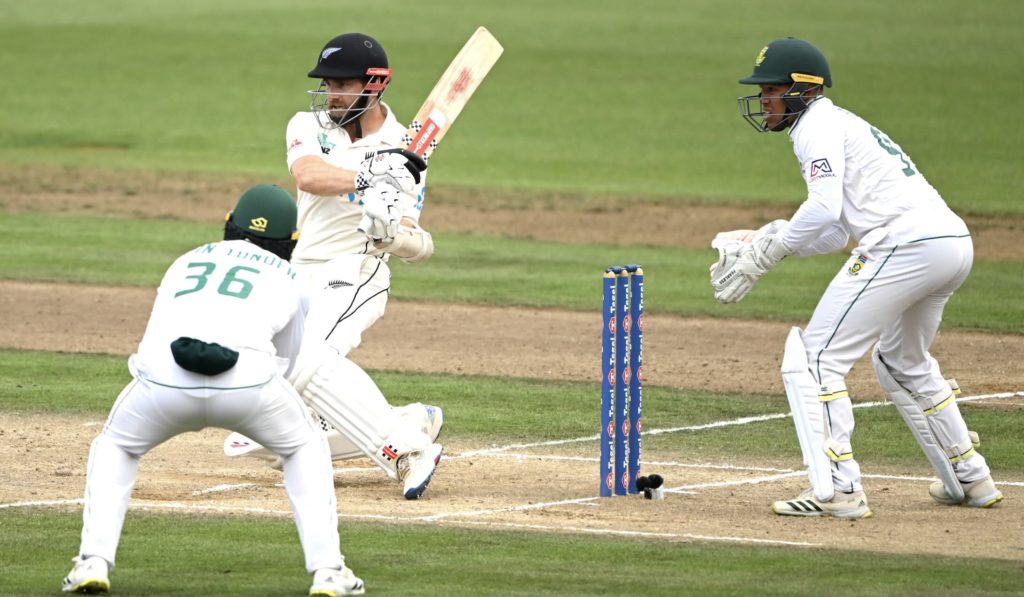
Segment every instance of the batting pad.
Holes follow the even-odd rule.
[[[781,368],[783,381],[802,452],[804,464],[807,468],[809,482],[817,499],[826,502],[831,501],[834,494],[830,460],[825,451],[825,432],[824,409],[818,395],[818,387],[810,373],[801,329],[793,326],[787,338]]]
[[[311,407],[364,454],[369,457],[393,479],[399,479],[397,460],[407,452],[425,450],[430,444],[430,438],[417,428],[402,419],[391,407],[373,381],[358,365],[344,357],[338,356],[325,361],[314,373],[301,395]]]
[[[951,463],[951,456],[958,459],[967,457],[974,449],[970,438],[961,446],[950,438],[949,433],[939,428],[938,421],[933,425],[931,414],[937,413],[942,403],[928,406],[928,413],[910,393],[900,385],[892,375],[886,364],[882,362],[877,343],[872,352],[872,361],[877,377],[882,388],[890,398],[906,423],[942,482],[949,496],[960,502],[965,498],[963,488],[956,475]],[[954,396],[952,390],[948,400],[953,400]],[[953,454],[947,456],[947,449]],[[940,437],[946,440],[941,442]]]

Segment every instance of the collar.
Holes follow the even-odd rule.
[[[826,105],[830,106],[834,105],[830,98],[820,94],[816,99],[811,102],[808,106],[798,117],[796,121],[789,129],[789,135],[790,139],[793,139],[797,128],[807,115],[819,105]]]

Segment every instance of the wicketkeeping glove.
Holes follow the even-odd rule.
[[[355,185],[357,192],[385,182],[401,192],[412,193],[421,180],[421,173],[426,170],[426,162],[419,156],[405,149],[388,149],[376,153],[366,158],[360,165],[355,177]]]
[[[744,298],[763,275],[791,252],[781,241],[776,234],[765,234],[756,238],[751,242],[745,242],[741,240],[717,237],[712,243],[712,248],[719,250],[719,260],[710,267],[711,283],[715,291],[714,296],[718,302],[725,304],[738,302]]]
[[[713,286],[715,299],[719,302],[725,304],[737,302],[743,298],[753,287],[760,275],[754,275],[755,270],[750,267],[752,261],[748,259],[741,263],[741,253],[750,251],[750,244],[741,240],[717,238],[712,242],[712,247],[718,250],[720,259],[709,267],[711,285]]]

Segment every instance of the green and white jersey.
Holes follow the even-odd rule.
[[[305,303],[300,281],[289,262],[246,241],[234,240],[202,245],[179,257],[167,270],[160,284],[147,328],[135,357],[147,372],[147,379],[165,380],[175,369],[169,345],[182,335],[237,350],[294,360],[301,342]]]
[[[382,251],[377,250],[368,241],[366,235],[357,229],[363,214],[362,203],[355,192],[344,195],[321,196],[297,190],[298,224],[300,235],[293,257],[295,264],[322,263],[343,255],[359,254],[382,255]],[[380,130],[354,142],[343,128],[321,129],[314,112],[300,112],[294,115],[287,125],[287,164],[290,171],[295,161],[305,156],[318,156],[328,164],[355,172],[370,153],[399,146],[407,128],[399,123],[390,108],[385,105],[387,116]],[[414,194],[402,194],[401,200],[402,216],[417,222],[423,205],[425,174]]]
[[[872,230],[887,228],[892,241],[899,242],[940,234],[966,234],[966,228],[960,218],[953,214],[935,188],[930,185],[907,154],[880,130],[856,115],[834,105],[830,99],[822,97],[813,102],[789,133],[808,191],[807,199],[791,219],[782,236],[785,245],[797,251],[812,244],[822,236],[841,229],[858,242]],[[912,212],[912,217],[899,217]]]

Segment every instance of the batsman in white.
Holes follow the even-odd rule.
[[[144,337],[128,363],[133,379],[116,399],[102,432],[92,443],[88,463],[80,551],[62,585],[65,592],[91,593],[109,591],[109,569],[113,567],[126,511],[141,456],[173,436],[211,426],[235,430],[255,439],[283,458],[284,481],[305,556],[306,569],[314,575],[310,595],[334,596],[364,593],[364,583],[346,567],[340,549],[332,467],[324,435],[285,376],[301,342],[305,295],[288,260],[297,239],[295,203],[287,191],[272,185],[258,185],[244,192],[225,224],[224,241],[202,245],[177,258],[162,278]]]
[[[753,73],[739,82],[760,86],[760,94],[738,98],[742,115],[760,132],[788,130],[809,194],[790,220],[777,220],[757,230],[721,232],[711,244],[721,255],[710,271],[717,301],[729,304],[743,299],[762,275],[788,255],[810,256],[844,249],[852,237],[857,247],[826,289],[804,331],[794,327],[787,340],[781,369],[811,487],[796,498],[773,503],[773,511],[781,515],[862,518],[871,516],[851,442],[855,421],[844,377],[869,349],[878,380],[912,431],[940,479],[928,491],[938,503],[985,508],[1004,498],[993,482],[986,460],[976,450],[977,436],[968,430],[955,400],[955,384],[945,379],[930,352],[946,303],[967,277],[973,262],[973,246],[967,226],[948,206],[902,149],[877,128],[824,97],[824,88],[832,85],[830,70],[822,51],[807,41],[786,37],[769,43],[757,54]]]
[[[442,409],[417,403],[393,409],[370,377],[347,356],[361,341],[362,333],[384,315],[390,287],[389,259],[393,256],[412,263],[428,259],[434,250],[431,235],[417,225],[424,195],[425,160],[400,148],[405,129],[381,98],[392,76],[384,49],[375,39],[360,33],[347,33],[328,40],[309,76],[320,80],[320,87],[311,93],[311,110],[297,113],[287,125],[287,164],[297,186],[298,221],[302,232],[292,262],[310,289],[310,307],[305,326],[305,338],[296,367],[289,378],[305,401],[325,420],[333,460],[366,455],[392,478],[403,481],[403,495],[415,500],[424,492],[443,451],[435,441],[443,424]],[[227,439],[225,450],[249,440],[235,436]]]

